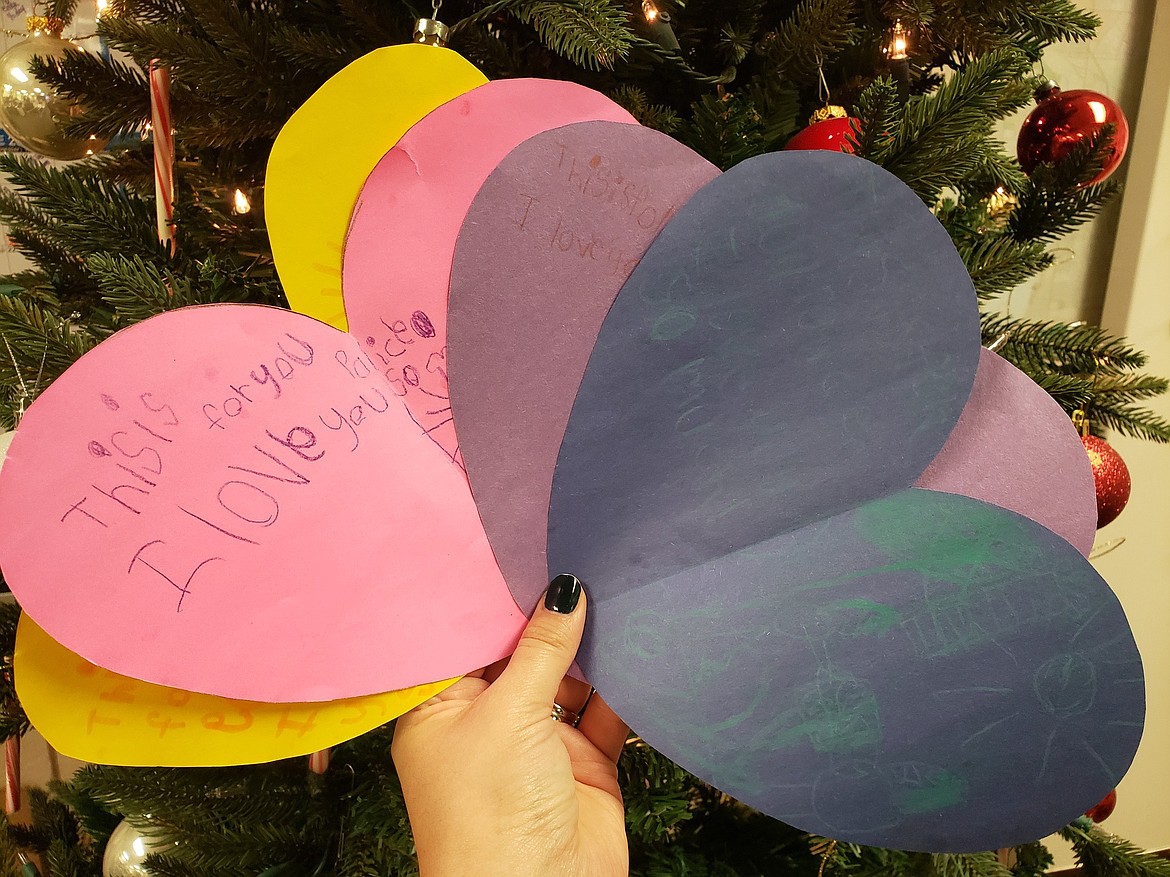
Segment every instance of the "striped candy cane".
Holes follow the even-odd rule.
[[[173,215],[174,209],[174,166],[175,156],[173,130],[170,105],[170,72],[155,59],[149,63],[152,128],[153,132],[157,230],[160,243],[168,246],[173,251],[177,244],[175,240]]]
[[[5,739],[5,810],[7,814],[12,814],[21,809],[20,747],[21,743],[19,736],[13,736]]]
[[[329,766],[331,757],[331,749],[327,748],[310,754],[309,759],[309,768],[311,772],[322,776],[327,770]]]

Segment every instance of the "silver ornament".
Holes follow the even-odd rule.
[[[124,819],[113,831],[105,849],[102,866],[103,877],[151,877],[150,872],[143,866],[143,862],[148,855],[155,850],[153,841],[145,837],[140,830]]]

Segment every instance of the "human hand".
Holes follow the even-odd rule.
[[[397,720],[392,749],[414,835],[421,877],[623,877],[628,874],[628,850],[616,762],[629,729],[585,684],[565,677],[581,641],[587,604],[577,579],[558,575],[530,621],[514,653],[502,671],[495,667],[469,675]],[[553,702],[574,709],[588,700],[577,727],[551,718]]]

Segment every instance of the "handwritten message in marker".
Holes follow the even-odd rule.
[[[8,523],[0,537],[0,556],[7,578],[25,609],[54,639],[100,667],[157,684],[247,700],[322,701],[405,688],[466,673],[510,653],[523,621],[498,571],[461,469],[420,428],[356,339],[302,315],[266,307],[227,305],[174,310],[123,331],[88,353],[29,408],[0,475],[0,513]]]
[[[268,703],[229,699],[150,684],[99,668],[58,644],[25,615],[19,624],[14,664],[16,683],[21,702],[32,722],[56,750],[75,758],[96,763],[141,766],[210,766],[257,763],[304,755],[348,740],[387,722],[445,689],[453,679],[401,690],[323,703]]]

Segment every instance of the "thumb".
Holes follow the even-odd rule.
[[[542,602],[538,605],[505,669],[490,688],[533,718],[547,718],[561,682],[573,662],[582,637],[586,613],[586,601],[581,582],[574,576],[562,573],[553,579]]]

